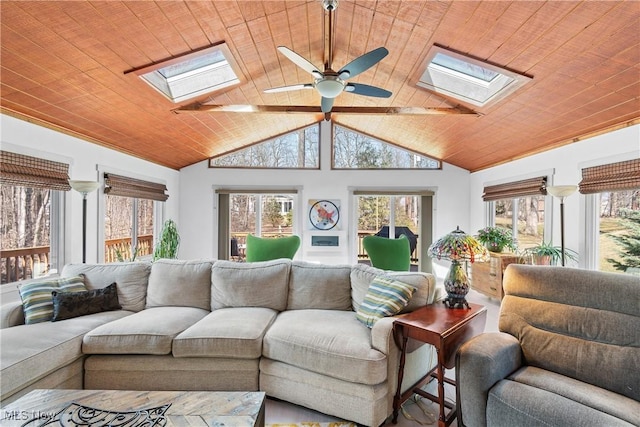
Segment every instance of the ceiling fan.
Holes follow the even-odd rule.
[[[395,114],[412,115],[459,114],[478,115],[475,111],[461,105],[450,108],[432,107],[333,107],[335,98],[344,92],[371,97],[388,98],[392,96],[392,92],[378,87],[360,83],[349,82],[348,80],[366,71],[377,64],[388,55],[389,51],[384,47],[379,47],[356,58],[337,71],[332,70],[333,50],[333,29],[334,13],[339,0],[322,0],[323,8],[327,11],[325,23],[325,58],[324,71],[320,71],[314,64],[297,53],[285,46],[278,46],[278,51],[299,67],[313,76],[313,82],[272,88],[264,90],[265,93],[272,93],[310,89],[315,89],[321,96],[320,112],[317,107],[305,106],[258,105],[217,105],[198,102],[172,110],[175,113],[211,112],[258,113],[306,113],[323,112],[327,121],[331,116],[331,112],[361,114],[381,114],[388,115]]]
[[[366,71],[375,65],[388,55],[388,49],[380,47],[358,57],[336,71],[332,70],[333,47],[332,37],[333,33],[333,15],[338,3],[337,0],[323,0],[323,7],[328,13],[328,25],[324,27],[326,31],[325,38],[327,46],[325,46],[326,60],[324,67],[324,71],[320,71],[315,65],[300,55],[285,46],[278,46],[278,51],[299,67],[312,75],[315,80],[311,83],[299,84],[273,88],[264,90],[265,94],[304,89],[315,89],[321,96],[321,111],[328,114],[333,107],[334,99],[343,92],[348,92],[360,95],[383,98],[389,98],[393,93],[377,87],[364,84],[347,82],[347,80],[356,76]]]

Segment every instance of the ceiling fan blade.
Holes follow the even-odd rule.
[[[388,98],[392,96],[392,92],[373,86],[357,83],[348,83],[345,88],[346,92],[367,96],[373,97],[384,98]]]
[[[355,59],[340,69],[337,73],[342,80],[352,78],[361,73],[367,70],[388,55],[388,50],[383,47],[379,47]]]
[[[313,84],[309,83],[310,84],[301,84],[285,86],[273,88],[270,88],[263,91],[265,93],[274,93],[290,91],[296,90],[307,89],[313,89]]]
[[[311,62],[285,46],[278,46],[278,50],[285,56],[295,64],[315,77],[318,78],[322,77],[322,72],[317,69]]]
[[[333,106],[334,100],[334,98],[330,98],[322,97],[321,104],[321,111],[324,113],[330,112]]]

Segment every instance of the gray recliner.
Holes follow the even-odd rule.
[[[570,268],[511,264],[506,269],[503,283],[505,294],[500,310],[499,333],[482,334],[465,343],[457,353],[456,368],[458,398],[459,426],[639,426],[640,419],[640,278],[632,275],[600,272]]]

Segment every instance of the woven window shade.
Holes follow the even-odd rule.
[[[159,201],[166,201],[169,197],[166,193],[166,185],[126,177],[118,175],[104,173],[105,183],[105,193],[113,196],[132,197],[132,198],[147,199]]]
[[[484,201],[491,201],[514,198],[532,195],[546,195],[546,176],[533,178],[502,184],[484,187],[483,198]]]
[[[0,182],[4,185],[14,185],[28,187],[46,188],[53,190],[67,191],[70,190],[68,171],[70,165],[63,163],[57,162],[5,151],[0,151]]]
[[[582,179],[579,185],[579,192],[583,194],[589,194],[613,191],[620,191],[640,188],[640,158],[631,160],[592,167],[582,169]]]

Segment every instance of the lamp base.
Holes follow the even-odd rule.
[[[453,260],[447,276],[444,281],[444,285],[448,296],[442,302],[449,308],[464,308],[462,307],[470,308],[470,307],[465,298],[469,290],[468,278],[461,264],[457,261]]]
[[[460,297],[454,296],[449,296],[442,301],[445,305],[446,307],[451,309],[456,308],[465,308],[470,309],[470,307],[464,296]]]

